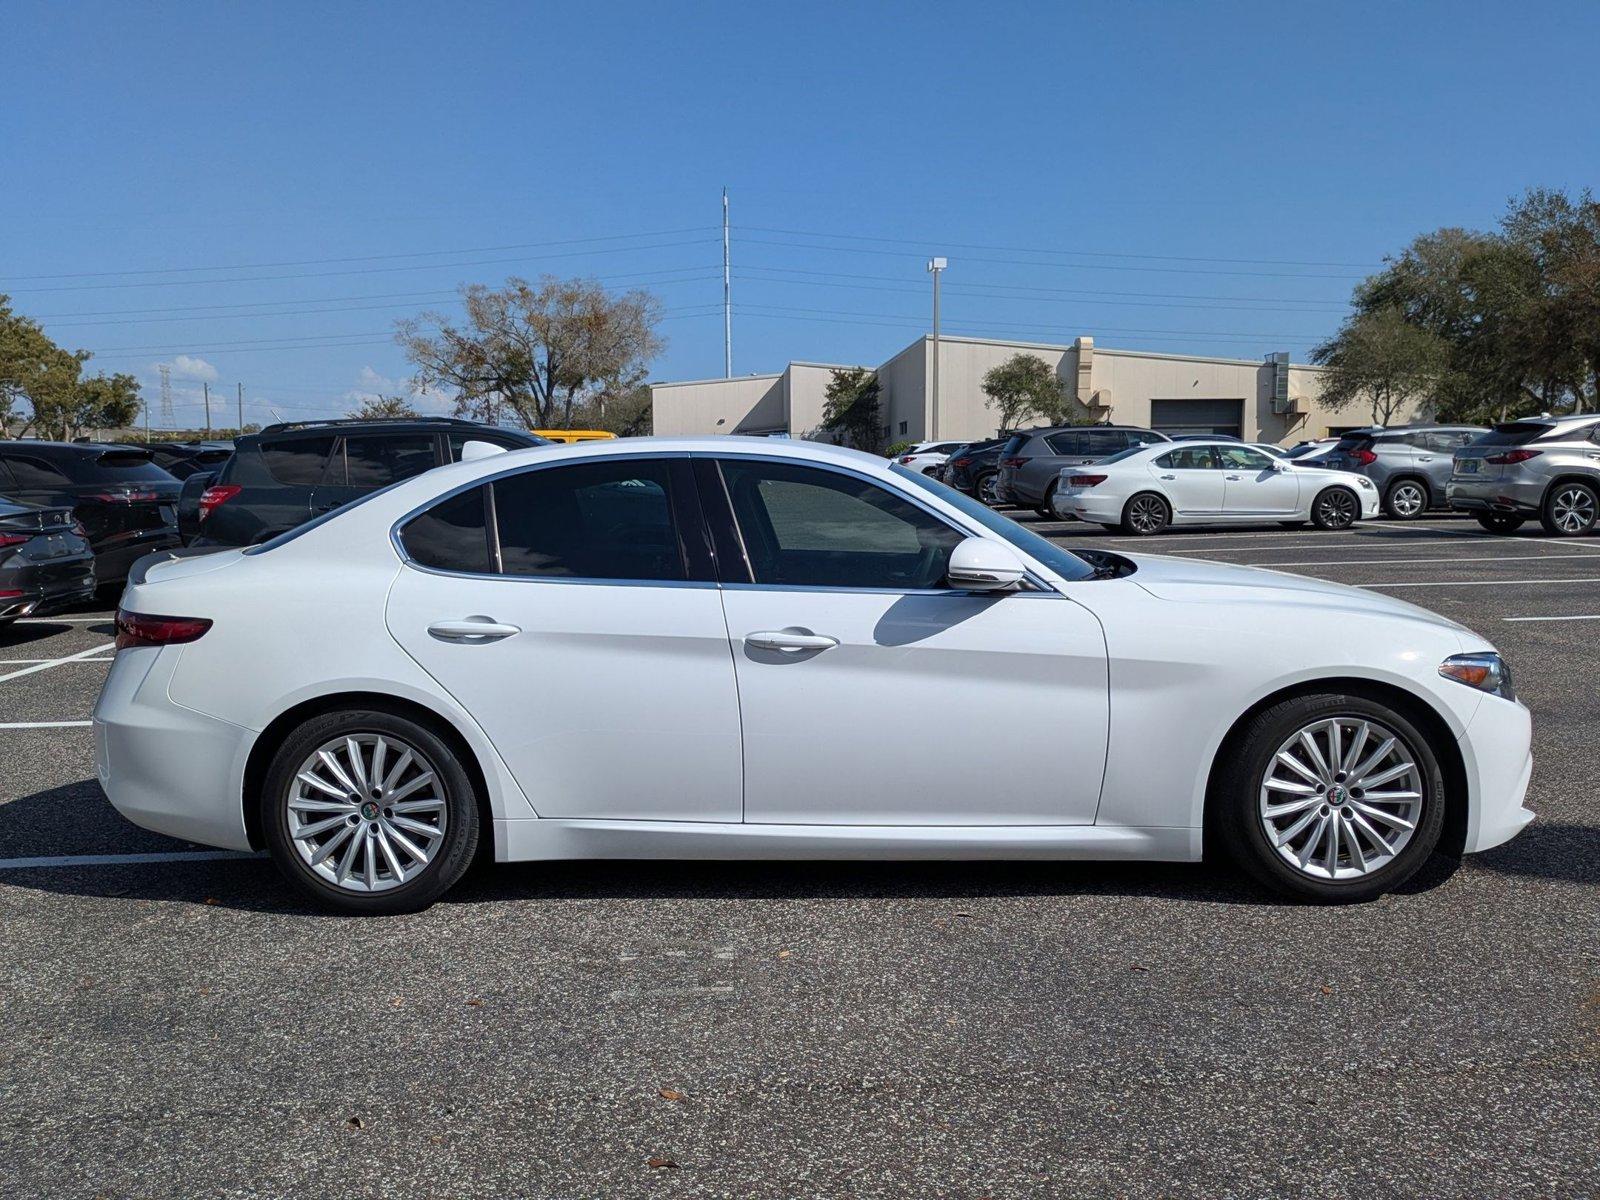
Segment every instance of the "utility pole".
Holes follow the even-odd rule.
[[[723,271],[725,354],[725,378],[732,378],[731,335],[731,290],[730,257],[729,201],[727,187],[722,190],[722,263]]]
[[[208,382],[203,382],[203,389],[205,405],[205,424],[206,434],[209,439],[211,432],[211,414],[209,396],[209,386]]]
[[[244,422],[243,389],[242,382],[237,384],[238,408],[238,420],[237,431],[241,436],[244,432]]]
[[[933,278],[931,395],[931,404],[927,435],[930,440],[938,440],[940,393],[939,389],[940,339],[940,279],[942,271],[947,268],[948,260],[944,257],[934,257],[929,260],[927,269]]]
[[[150,442],[150,426],[149,405],[147,400],[140,404],[143,410],[145,437],[146,442]]]

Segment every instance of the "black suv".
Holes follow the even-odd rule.
[[[278,424],[236,439],[233,454],[217,472],[192,474],[183,484],[185,536],[196,546],[244,546],[256,544],[382,487],[459,459],[464,442],[484,441],[509,450],[548,444],[547,440],[528,433],[452,418],[396,418],[314,421]]]
[[[233,443],[225,441],[192,441],[188,442],[147,442],[138,444],[149,452],[154,462],[181,481],[198,472],[218,470],[233,452]]]
[[[148,451],[140,447],[111,444],[0,440],[0,496],[23,504],[72,510],[93,550],[96,584],[103,588],[123,583],[133,562],[145,554],[177,546],[176,507],[181,487],[176,479],[153,461]]]

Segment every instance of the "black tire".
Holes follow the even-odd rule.
[[[456,883],[473,862],[480,835],[476,788],[454,749],[431,728],[405,716],[379,709],[353,709],[328,712],[312,717],[287,736],[274,755],[257,801],[268,850],[278,868],[295,887],[324,906],[351,914],[384,915],[424,910]],[[327,742],[344,736],[381,735],[415,749],[433,769],[439,799],[443,799],[444,835],[426,865],[415,876],[385,890],[368,892],[350,891],[326,879],[303,859],[290,833],[289,816],[291,789],[302,764]],[[367,813],[368,801],[356,817],[354,838],[365,833],[360,824],[369,814],[378,825],[378,807]]]
[[[1304,528],[1307,523],[1306,521],[1280,521],[1276,523],[1284,529],[1295,530]]]
[[[997,474],[992,472],[978,477],[975,483],[974,490],[975,497],[984,503],[992,507],[998,507],[1003,503],[995,490],[997,483]]]
[[[1392,519],[1401,520],[1414,520],[1424,516],[1431,504],[1431,492],[1425,481],[1411,477],[1403,477],[1390,482],[1385,491],[1382,504],[1384,513]]]
[[[1143,492],[1131,497],[1124,507],[1120,529],[1125,534],[1136,536],[1151,536],[1162,533],[1171,522],[1171,509],[1164,498],[1153,492]]]
[[[1319,529],[1337,531],[1350,528],[1360,516],[1361,508],[1359,499],[1353,491],[1346,487],[1335,485],[1324,490],[1314,499],[1311,509],[1311,522]]]
[[[1547,490],[1540,514],[1540,522],[1546,533],[1556,537],[1570,537],[1583,536],[1593,531],[1600,516],[1600,496],[1590,484],[1575,480],[1563,480],[1556,483]]]
[[[1499,534],[1508,534],[1521,527],[1527,519],[1519,515],[1511,514],[1489,513],[1480,512],[1474,514],[1477,523],[1487,531]]]
[[[1057,520],[1061,519],[1055,511],[1053,501],[1059,483],[1054,481],[1048,485],[1044,494],[1042,505],[1037,510],[1044,518],[1051,520]]]
[[[1402,884],[1424,864],[1437,845],[1444,823],[1446,793],[1442,769],[1428,739],[1404,713],[1367,697],[1338,694],[1320,694],[1291,698],[1262,710],[1231,738],[1218,761],[1210,797],[1215,828],[1229,854],[1243,870],[1270,889],[1300,901],[1323,903],[1350,903],[1370,900]],[[1333,717],[1372,720],[1391,730],[1415,764],[1422,784],[1421,808],[1408,841],[1390,861],[1361,877],[1342,879],[1316,877],[1290,864],[1269,839],[1258,801],[1279,747],[1299,729]],[[1342,854],[1335,849],[1335,863],[1354,860],[1346,844]]]

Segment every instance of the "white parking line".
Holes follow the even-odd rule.
[[[1351,585],[1367,589],[1433,587],[1484,586],[1514,586],[1527,585],[1600,583],[1600,577],[1580,577],[1578,578],[1554,578],[1507,580],[1497,579],[1462,581],[1441,581],[1363,584]]]
[[[1501,618],[1507,622],[1544,622],[1577,621],[1600,620],[1600,614],[1583,614],[1581,615],[1540,616],[1521,616]]]
[[[13,623],[20,624],[42,623],[47,624],[76,623],[105,623],[114,622],[114,615],[63,617],[29,617],[19,618]]]
[[[262,854],[222,850],[205,851],[132,853],[123,854],[47,856],[0,859],[0,870],[13,870],[47,868],[190,862],[262,858]]]
[[[0,675],[0,683],[47,670],[53,667],[67,663],[86,660],[93,656],[105,654],[106,646],[100,645],[74,654],[55,659],[45,660],[9,673]]]
[[[9,659],[0,659],[0,666],[35,664],[75,662],[100,662],[107,663],[112,662],[111,657],[97,659],[93,658],[43,659],[31,658]],[[102,646],[94,652],[103,653],[110,648]]]
[[[6,722],[0,723],[0,730],[91,727],[93,723],[91,720],[61,720],[57,721],[23,722]]]
[[[1578,559],[1589,559],[1588,555],[1541,555],[1528,556],[1490,556],[1374,559],[1352,560],[1316,560],[1296,562],[1256,562],[1237,564],[1248,566],[1269,568],[1288,567],[1312,567],[1356,565],[1362,566],[1373,565],[1443,563],[1469,562],[1487,564],[1503,562],[1536,561],[1554,561]]]

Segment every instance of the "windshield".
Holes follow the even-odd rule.
[[[890,468],[900,476],[957,508],[985,528],[1037,560],[1062,578],[1068,580],[1090,579],[1095,573],[1094,567],[1078,556],[996,513],[984,504],[929,477],[896,464]]]

